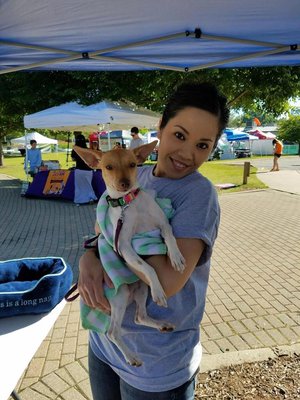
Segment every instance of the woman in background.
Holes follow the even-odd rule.
[[[75,188],[74,203],[77,205],[91,203],[97,200],[94,190],[92,186],[93,170],[85,164],[85,163],[74,150],[72,150],[71,157],[76,163],[74,174],[74,182]],[[75,140],[75,145],[83,148],[87,148],[86,141],[85,137],[81,134],[78,134]]]
[[[274,155],[273,162],[273,166],[271,170],[271,172],[275,171],[279,171],[279,165],[278,161],[282,154],[283,150],[283,144],[280,140],[276,139],[275,138],[272,142],[272,143],[274,147],[273,153]]]

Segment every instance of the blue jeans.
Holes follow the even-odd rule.
[[[146,392],[135,388],[128,384],[119,377],[108,364],[104,363],[94,355],[93,351],[89,347],[89,371],[90,381],[93,397],[94,400],[194,400],[195,377],[178,388],[163,392]]]

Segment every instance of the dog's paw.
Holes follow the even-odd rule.
[[[140,367],[142,364],[142,362],[135,357],[133,356],[131,357],[130,358],[126,360],[129,365],[136,367]]]
[[[151,293],[153,301],[158,304],[158,305],[163,307],[167,307],[167,299],[165,294],[163,290],[161,289],[159,289],[151,288]]]
[[[185,267],[185,260],[180,251],[179,250],[179,249],[174,250],[176,251],[169,251],[169,257],[174,270],[182,273],[184,271]]]
[[[163,322],[162,320],[160,327],[159,326],[159,331],[163,333],[172,332],[175,328],[175,326],[174,325],[167,322]]]

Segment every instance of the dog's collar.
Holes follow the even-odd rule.
[[[138,188],[134,190],[125,195],[125,196],[114,199],[107,195],[106,198],[107,201],[110,206],[115,207],[121,206],[122,207],[129,204],[132,201],[136,198],[140,191],[140,188]]]

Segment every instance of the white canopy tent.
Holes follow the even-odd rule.
[[[58,141],[55,139],[49,138],[39,133],[34,131],[35,132],[29,132],[24,135],[24,136],[16,138],[11,140],[11,143],[14,144],[24,146],[26,151],[25,156],[25,160],[27,181],[28,181],[28,171],[27,154],[28,144],[29,146],[31,140],[36,140],[38,148],[39,147],[43,147],[46,145],[55,145],[55,149],[57,152]]]
[[[11,140],[12,143],[27,146],[30,142],[30,140],[36,140],[38,146],[39,145],[52,144],[57,145],[58,141],[55,139],[49,138],[37,132],[29,132],[31,133],[26,133],[26,135],[21,137],[16,138]]]
[[[84,106],[74,102],[68,103],[54,107],[29,115],[24,116],[24,124],[25,128],[46,128],[56,130],[75,131],[73,130],[88,131],[130,129],[133,125],[142,128],[157,128],[160,115],[144,108],[138,107],[132,103],[128,104],[120,102],[103,101],[89,106]]]

